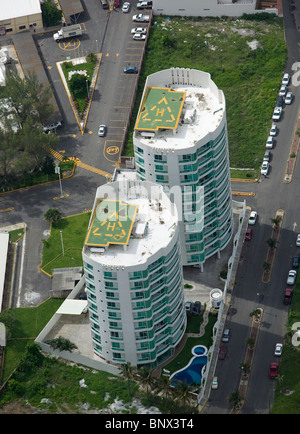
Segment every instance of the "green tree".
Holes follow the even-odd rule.
[[[62,19],[62,11],[58,8],[56,4],[51,2],[51,0],[47,0],[42,3],[41,4],[42,16],[43,22],[45,27],[56,26],[60,24]]]
[[[242,397],[239,393],[237,389],[235,392],[231,393],[228,397],[228,401],[232,404],[234,408],[236,408],[240,405],[242,401]]]
[[[190,401],[192,388],[186,381],[182,382],[184,381],[179,381],[177,385],[175,387],[175,395],[180,402],[181,400],[181,402],[184,407],[189,404]]]
[[[72,93],[76,94],[80,94],[87,93],[87,85],[89,85],[88,78],[84,75],[76,73],[77,74],[73,74],[69,82],[70,88]]]
[[[71,352],[78,347],[68,339],[65,338],[61,336],[58,336],[60,337],[51,340],[50,343],[51,348],[55,349],[53,350],[57,349],[60,351],[67,351]]]
[[[61,220],[62,218],[62,214],[60,210],[56,208],[50,208],[44,215],[45,220],[50,222],[50,223],[54,225],[58,224]]]
[[[148,369],[145,365],[138,370],[138,373],[139,379],[142,385],[146,387],[147,398],[148,397],[149,399],[149,392],[151,388],[154,384],[154,381],[152,376],[153,372],[153,369]]]
[[[128,362],[126,363],[121,365],[121,371],[124,378],[127,379],[128,385],[128,390],[129,396],[131,393],[131,381],[134,379],[135,375],[135,368],[130,364],[132,363]]]

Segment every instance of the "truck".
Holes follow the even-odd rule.
[[[82,35],[82,29],[80,24],[76,24],[70,26],[62,27],[58,32],[53,35],[53,39],[58,43],[62,40],[64,39]]]

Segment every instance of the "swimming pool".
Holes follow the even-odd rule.
[[[170,376],[171,385],[176,386],[177,381],[187,382],[187,384],[201,384],[202,377],[202,373],[203,369],[207,363],[207,353],[208,351],[206,347],[202,345],[199,345],[192,348],[192,352],[193,356],[189,362],[185,367],[178,371],[177,371]]]

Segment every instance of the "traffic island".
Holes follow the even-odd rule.
[[[297,120],[296,129],[293,140],[291,145],[290,152],[287,162],[284,179],[285,184],[286,183],[290,183],[292,180],[294,170],[296,163],[299,146],[300,140],[300,116]]]
[[[260,327],[263,311],[264,310],[260,308],[256,308],[250,315],[252,315],[252,324],[248,341],[252,343],[247,345],[245,357],[243,363],[241,364],[242,368],[242,372],[239,383],[238,389],[236,394],[237,400],[233,408],[231,409],[230,414],[239,414],[241,410],[246,399],[246,395],[250,376],[251,368],[253,360],[255,349]],[[249,367],[248,371],[247,373],[245,368],[243,371],[243,367]]]
[[[279,241],[280,233],[283,221],[284,213],[284,211],[280,209],[281,210],[277,210],[274,221],[278,220],[276,221],[278,222],[274,223],[270,240],[271,240],[273,241],[273,245],[269,245],[265,262],[264,263],[264,269],[262,277],[262,283],[269,283],[271,276],[271,274],[272,268],[276,253],[276,247]]]

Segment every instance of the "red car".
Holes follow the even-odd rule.
[[[249,227],[246,231],[245,238],[246,241],[250,241],[252,237],[253,233],[253,230],[250,228]]]
[[[291,304],[291,302],[293,295],[293,288],[287,288],[285,291],[283,302],[283,303],[287,305],[290,304]]]
[[[277,378],[278,375],[279,363],[275,362],[272,362],[270,366],[269,372],[269,376],[272,380],[273,379]]]
[[[114,7],[120,7],[120,5],[121,1],[119,0],[115,0],[114,3]]]
[[[219,357],[218,355],[219,360],[224,360],[226,356],[227,352],[227,346],[223,345],[221,345],[219,351]]]

